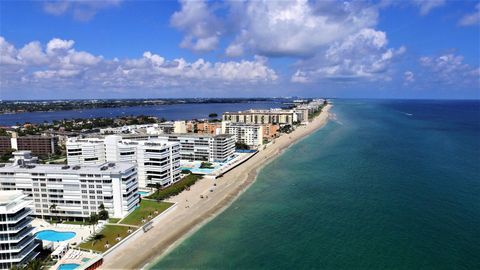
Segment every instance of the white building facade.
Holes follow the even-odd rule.
[[[180,144],[180,158],[184,160],[197,160],[215,162],[226,162],[234,155],[235,149],[235,138],[233,135],[225,134],[216,135],[208,134],[184,133],[186,134],[164,134],[158,136],[158,140],[162,141],[177,142]]]
[[[88,149],[93,141],[98,142],[100,150],[95,153],[91,151],[87,154],[94,154],[88,156],[88,162],[84,158],[80,158],[76,156],[67,159],[69,165],[79,165],[90,164],[91,160],[97,160],[98,164],[104,162],[128,162],[137,166],[138,172],[139,187],[151,187],[160,184],[161,187],[166,187],[180,180],[180,144],[175,142],[162,141],[154,138],[146,140],[130,139],[124,139],[120,136],[114,135],[110,135],[102,139],[71,139],[67,144],[67,155],[72,153],[71,149],[83,149],[83,143]]]
[[[249,110],[234,112],[225,112],[222,117],[222,121],[228,121],[234,123],[261,124],[267,124],[292,125],[298,121],[297,117],[297,113],[293,110],[271,109],[269,110]]]
[[[33,234],[33,228],[31,225],[32,218],[28,216],[33,213],[29,206],[31,202],[25,198],[28,197],[20,191],[0,191],[0,269],[10,269],[15,266],[25,265],[39,254],[35,249],[38,245]]]
[[[251,148],[257,148],[263,144],[263,126],[258,124],[233,123],[226,121],[222,121],[222,134],[229,134],[234,136],[236,141],[237,142],[245,144]]]
[[[0,168],[0,190],[22,190],[33,203],[34,215],[44,218],[55,217],[76,220],[89,218],[92,213],[98,213],[100,205],[103,204],[110,217],[122,218],[132,211],[139,203],[137,170],[134,164],[123,162],[116,163],[106,163],[99,165],[86,165],[80,166],[33,164],[21,165],[17,163],[7,164]]]

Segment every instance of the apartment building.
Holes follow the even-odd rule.
[[[137,165],[139,186],[142,187],[154,186],[158,183],[163,187],[170,185],[180,180],[180,144],[174,142],[162,141],[154,138],[136,139],[124,139],[120,136],[116,135],[110,135],[103,138],[97,138],[79,139],[73,138],[67,141],[67,164],[73,165],[100,164],[106,162],[129,162]]]
[[[159,135],[158,139],[163,141],[178,142],[180,145],[180,158],[186,160],[198,160],[214,162],[225,162],[231,158],[235,151],[235,139],[233,135],[223,134],[218,135],[206,134],[187,133],[185,134],[167,134]]]
[[[217,122],[202,122],[196,124],[196,132],[202,134],[219,134],[221,133],[222,125],[221,123]]]
[[[19,136],[18,137],[16,133],[12,133],[11,142],[11,148],[19,151],[24,150],[31,151],[35,155],[40,156],[44,156],[54,154],[58,146],[58,137],[54,136]]]
[[[162,141],[157,139],[141,140],[133,140],[123,139],[119,136],[106,136],[105,141],[106,161],[125,161],[137,164],[139,183],[140,187],[144,187],[155,186],[157,183],[164,187],[168,186],[180,180],[180,144],[175,142]]]
[[[139,204],[137,171],[135,165],[129,162],[106,163],[98,165],[79,165],[73,166],[63,165],[35,164],[28,162],[30,153],[26,151],[20,154],[16,153],[13,164],[3,164],[0,168],[0,190],[22,190],[33,203],[34,215],[44,218],[57,217],[74,220],[86,219],[93,213],[97,213],[102,203],[111,217],[122,218],[132,211]]]
[[[105,154],[106,154],[105,150],[104,139],[94,138],[86,138],[84,139],[72,138],[67,140],[66,144],[67,160],[67,164],[72,165],[92,165],[104,163],[107,161]]]
[[[35,250],[38,245],[33,234],[33,228],[31,225],[32,218],[28,216],[33,212],[29,207],[31,203],[21,191],[0,191],[0,269],[10,269],[14,266],[20,266],[26,264],[37,256],[38,252]]]
[[[263,133],[263,139],[268,140],[270,140],[276,137],[279,129],[280,128],[279,125],[271,124],[270,124],[263,125],[263,129],[262,127]]]
[[[100,133],[106,135],[111,134],[115,134],[119,135],[124,134],[151,134],[174,133],[186,133],[187,129],[185,121],[170,121],[166,122],[149,124],[136,125],[132,125],[117,127],[113,127],[100,129]]]
[[[257,148],[263,144],[263,126],[258,124],[233,123],[224,121],[222,123],[222,134],[229,134],[234,136],[236,141],[237,142],[245,144],[251,148]]]
[[[271,109],[269,110],[250,110],[234,112],[225,112],[222,117],[223,121],[228,121],[234,123],[261,124],[270,124],[291,125],[298,121],[297,116],[294,110]]]
[[[12,148],[11,143],[11,138],[8,136],[0,136],[0,155],[5,155],[3,154],[9,153]]]

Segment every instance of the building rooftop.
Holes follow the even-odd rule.
[[[8,191],[0,191],[0,205],[4,205],[9,204],[16,199],[20,197],[24,196],[22,191],[18,190],[12,190]]]
[[[103,164],[97,165],[77,165],[73,166],[56,164],[35,164],[21,165],[10,163],[0,168],[0,172],[24,172],[28,173],[32,172],[39,173],[61,173],[90,174],[96,174],[115,173],[128,170],[136,165],[132,163],[128,162],[119,162],[111,163],[108,162]]]

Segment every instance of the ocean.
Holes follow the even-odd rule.
[[[336,117],[323,128],[289,148],[285,153],[262,169],[255,183],[226,210],[196,232],[161,260],[153,265],[152,269],[480,269],[480,101],[423,101],[335,100],[333,111]]]
[[[159,118],[164,118],[168,120],[179,120],[202,119],[208,118],[209,113],[217,113],[220,117],[224,111],[235,111],[251,109],[262,109],[279,108],[284,105],[279,102],[267,101],[269,102],[222,103],[183,104],[148,106],[121,107],[115,108],[102,108],[79,110],[56,111],[46,112],[30,112],[11,114],[0,114],[0,126],[12,126],[18,123],[22,124],[26,122],[33,123],[37,123],[50,122],[55,120],[82,118],[113,117],[135,115],[135,116],[142,115],[155,116]]]

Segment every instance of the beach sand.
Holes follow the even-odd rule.
[[[241,193],[255,181],[258,171],[267,163],[295,142],[325,125],[328,121],[331,105],[327,105],[319,116],[307,125],[299,127],[292,133],[283,135],[265,149],[260,150],[256,155],[216,180],[208,179],[202,179],[192,186],[189,191],[185,191],[169,200],[178,203],[176,208],[155,223],[153,228],[146,233],[138,233],[127,242],[105,256],[101,269],[130,269],[147,268],[173,248],[203,225],[227,208]],[[201,194],[208,195],[208,198],[200,198]],[[215,182],[214,192],[209,192]]]

